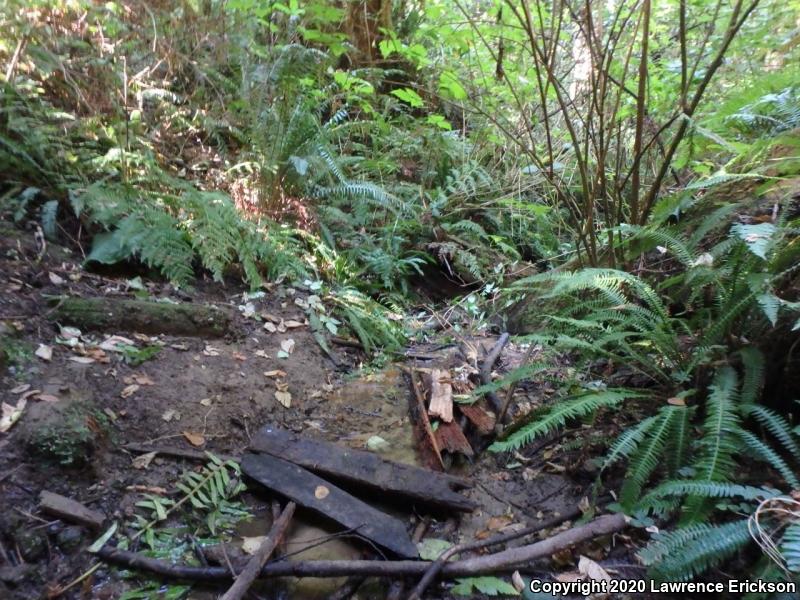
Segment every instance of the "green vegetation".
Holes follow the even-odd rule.
[[[552,399],[506,431],[491,450],[513,452],[582,418],[620,423],[620,434],[606,450],[596,488],[614,487],[620,510],[660,529],[639,555],[656,578],[684,580],[767,547],[753,574],[797,579],[800,572],[800,523],[795,512],[764,509],[799,487],[800,448],[791,374],[798,366],[800,246],[800,41],[797,0],[567,2],[353,1],[349,2],[241,0],[144,4],[4,0],[0,25],[3,97],[0,112],[0,211],[21,226],[39,227],[47,238],[81,244],[87,265],[130,263],[185,288],[204,278],[258,289],[283,280],[314,293],[305,311],[321,346],[332,333],[355,336],[369,353],[398,350],[410,335],[402,320],[419,304],[423,287],[441,288],[473,328],[503,322],[543,349],[532,362],[478,391],[501,390],[525,378],[547,379],[555,389]],[[772,545],[754,539],[752,522],[771,519]],[[460,590],[499,591],[494,581],[463,580]],[[152,357],[148,348],[125,355],[133,365]],[[551,373],[567,359],[572,366],[563,377]]]

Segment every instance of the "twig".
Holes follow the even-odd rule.
[[[417,421],[418,429],[421,429],[431,447],[437,461],[437,464],[442,471],[446,471],[442,458],[441,453],[432,430],[425,405],[425,399],[417,378],[417,370],[402,368],[409,376],[414,397],[415,397],[415,405],[412,411],[412,419]]]
[[[462,553],[505,543],[548,529],[558,526],[581,515],[581,511],[577,507],[562,515],[555,516],[547,520],[524,529],[496,536],[486,539],[454,546],[446,550],[431,564],[429,569],[424,575],[412,592],[408,600],[419,600],[426,589],[439,573],[450,558]]]
[[[366,579],[366,576],[353,576],[348,578],[344,585],[328,597],[328,600],[349,600],[357,591]]]
[[[235,582],[219,600],[240,600],[248,591],[285,533],[296,508],[296,504],[290,501],[286,506],[280,516],[273,524],[267,537],[252,557],[245,568],[236,578]]]
[[[200,461],[209,461],[208,455],[204,452],[192,450],[158,446],[154,447],[150,447],[144,444],[126,444],[120,448],[133,452],[146,453],[154,452],[162,455]],[[224,454],[218,454],[211,452],[211,454],[224,461],[231,460],[239,463],[240,457]]]
[[[509,333],[503,333],[497,341],[485,359],[480,369],[480,377],[482,385],[488,385],[492,382],[491,377],[491,372],[503,349],[509,340],[510,336]],[[495,392],[491,391],[485,394],[496,414],[499,416],[503,409],[503,404]]]
[[[539,542],[506,550],[493,554],[447,563],[442,568],[438,576],[448,578],[462,577],[511,571],[519,565],[550,555],[599,536],[615,533],[627,527],[627,518],[620,513],[601,516],[585,524],[571,528]],[[288,561],[282,560],[265,565],[260,572],[260,578],[288,577],[286,576],[325,578],[357,575],[387,577],[423,576],[431,566],[431,561],[402,560],[398,561],[349,560]],[[231,575],[225,567],[191,567],[151,558],[135,553],[106,546],[98,551],[97,556],[106,562],[151,572],[165,577],[201,581],[217,581],[230,579]],[[491,544],[494,540],[486,540],[485,544]]]

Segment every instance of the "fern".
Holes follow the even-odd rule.
[[[489,448],[493,452],[513,451],[529,443],[535,438],[546,435],[559,428],[564,426],[568,420],[583,417],[593,413],[603,408],[614,407],[628,399],[641,397],[641,393],[623,389],[610,389],[601,391],[586,393],[572,398],[559,401],[556,406],[543,409],[531,415],[532,422],[516,431],[503,440],[494,442]]]
[[[701,573],[709,568],[720,564],[751,541],[746,519],[719,525],[697,524],[682,528],[673,532],[656,534],[654,540],[638,554],[644,564],[650,568],[649,572],[654,579],[661,581],[686,581]]]

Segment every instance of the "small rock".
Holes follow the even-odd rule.
[[[45,554],[47,550],[47,541],[44,533],[40,530],[34,530],[24,531],[18,530],[14,535],[15,541],[23,558],[29,562],[34,562]]]
[[[83,533],[82,528],[75,526],[70,526],[63,529],[57,536],[56,541],[58,545],[62,550],[67,551],[73,550],[79,546],[83,540]]]

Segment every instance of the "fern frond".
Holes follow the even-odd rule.
[[[681,528],[673,532],[657,534],[652,542],[640,552],[639,556],[645,565],[650,567],[651,576],[660,581],[686,581],[714,566],[719,565],[751,541],[746,518],[721,525],[698,524]]]
[[[546,407],[536,412],[532,422],[511,434],[508,438],[493,443],[489,448],[492,452],[502,452],[515,450],[529,443],[537,437],[543,436],[565,425],[568,420],[585,416],[595,412],[602,408],[613,407],[628,399],[641,397],[641,393],[623,389],[610,389],[601,391],[588,393],[569,399],[561,400],[553,407]]]

